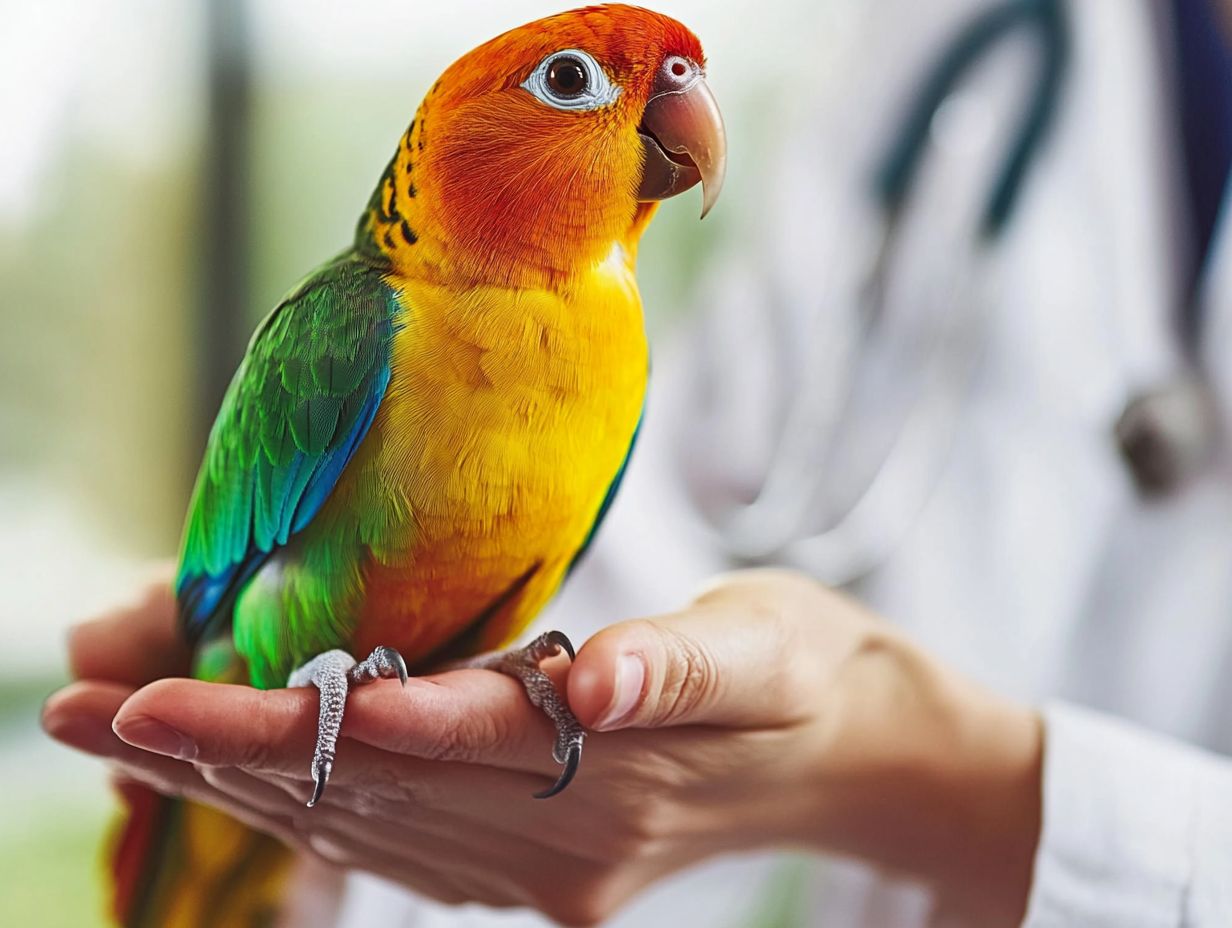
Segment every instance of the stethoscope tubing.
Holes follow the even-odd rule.
[[[731,558],[739,562],[797,564],[835,584],[847,583],[870,571],[893,551],[925,505],[945,463],[980,349],[978,305],[987,305],[987,275],[996,244],[1013,215],[1024,183],[1055,119],[1070,55],[1069,30],[1061,0],[1010,0],[977,14],[961,31],[926,78],[874,173],[873,191],[881,221],[863,253],[868,254],[863,286],[858,289],[854,325],[821,325],[823,313],[814,314],[816,337],[825,355],[814,360],[797,395],[791,400],[759,493],[748,503],[718,507],[694,492],[694,502]],[[973,232],[967,262],[957,264],[937,304],[958,307],[943,323],[939,342],[921,379],[918,402],[910,409],[895,440],[854,501],[817,528],[804,527],[827,480],[827,449],[832,447],[850,401],[856,360],[881,319],[899,245],[899,234],[921,166],[931,146],[930,127],[937,112],[981,59],[991,53],[1017,29],[1030,29],[1039,44],[1038,78]],[[842,305],[826,298],[822,306]]]

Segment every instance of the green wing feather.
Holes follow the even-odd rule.
[[[390,346],[398,304],[393,290],[384,282],[382,269],[348,253],[314,273],[275,308],[256,333],[229,388],[212,429],[187,518],[176,589],[185,633],[194,645],[229,624],[235,598],[261,565],[317,514],[370,427],[390,378]]]

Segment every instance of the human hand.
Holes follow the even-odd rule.
[[[1031,712],[1005,704],[945,671],[851,601],[791,573],[757,570],[725,577],[679,613],[612,625],[585,643],[566,679],[570,704],[582,722],[603,732],[588,739],[581,773],[567,792],[545,804],[529,798],[557,773],[550,757],[551,729],[513,680],[482,670],[453,671],[412,680],[404,690],[382,681],[356,691],[348,705],[334,778],[319,808],[305,809],[316,716],[315,694],[305,690],[262,691],[186,680],[165,680],[135,689],[160,670],[183,665],[183,651],[175,652],[173,606],[164,593],[140,610],[82,627],[70,644],[74,668],[84,679],[49,699],[43,721],[49,732],[69,744],[108,759],[127,776],[220,808],[335,866],[369,870],[443,901],[534,907],[561,922],[587,925],[608,916],[640,889],[685,866],[723,851],[789,845],[854,855],[928,880],[949,903],[978,915],[982,924],[1020,921],[1039,824],[1040,723]]]

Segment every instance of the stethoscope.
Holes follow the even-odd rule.
[[[898,546],[923,509],[944,468],[979,353],[975,309],[988,282],[981,275],[1014,214],[1027,176],[1044,145],[1056,115],[1069,64],[1072,39],[1062,0],[1007,0],[974,16],[947,47],[920,86],[874,173],[873,196],[878,222],[869,244],[862,285],[855,288],[854,325],[827,332],[826,357],[817,360],[788,404],[760,490],[748,502],[716,501],[703,480],[686,480],[695,504],[729,556],[737,562],[797,565],[833,584],[851,583],[883,562]],[[1037,51],[1037,76],[970,236],[971,260],[958,263],[945,304],[952,308],[920,377],[917,393],[894,436],[858,490],[842,505],[820,514],[815,504],[832,478],[828,461],[847,408],[855,360],[877,335],[900,250],[901,233],[917,179],[933,144],[931,131],[936,116],[978,64],[1019,33],[1030,36]],[[1210,431],[1186,384],[1170,385],[1132,400],[1114,431],[1130,473],[1143,492],[1173,487],[1203,456]]]

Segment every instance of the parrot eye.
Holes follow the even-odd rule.
[[[578,59],[563,55],[552,59],[546,72],[545,85],[559,99],[572,99],[584,93],[588,85],[588,78],[583,64]]]
[[[599,64],[588,54],[575,48],[554,53],[543,60],[521,86],[541,101],[555,108],[565,110],[584,110],[595,109],[612,103],[619,95],[620,89],[611,82]]]

